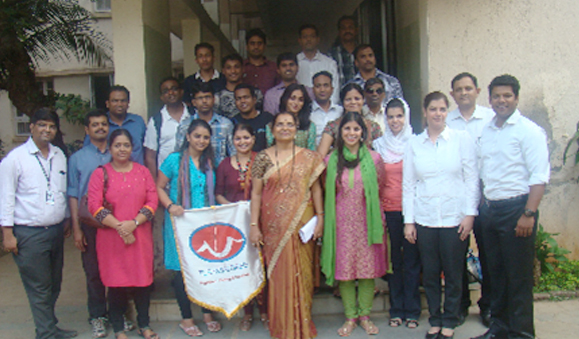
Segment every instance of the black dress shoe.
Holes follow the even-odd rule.
[[[506,334],[502,333],[494,333],[490,331],[492,330],[489,330],[482,335],[475,337],[470,338],[473,339],[507,339],[508,337]]]
[[[453,339],[454,334],[453,334],[449,336],[444,335],[441,333],[440,332],[437,339]]]
[[[481,311],[480,315],[482,323],[485,327],[489,328],[491,324],[491,314],[490,310],[483,310],[485,311]]]
[[[67,339],[76,337],[78,334],[78,332],[74,330],[68,330],[62,329],[57,327],[57,331],[56,336],[58,339]]]
[[[438,339],[440,334],[439,332],[435,333],[429,333],[427,332],[425,336],[425,339]]]

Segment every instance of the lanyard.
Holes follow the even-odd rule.
[[[52,157],[49,161],[49,172],[47,173],[45,168],[42,164],[39,157],[38,158],[38,153],[36,153],[35,156],[42,170],[44,176],[47,182],[47,192],[50,192],[50,175],[52,171]]]

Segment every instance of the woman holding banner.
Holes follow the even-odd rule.
[[[188,335],[194,337],[203,335],[200,329],[195,325],[192,314],[190,301],[186,293],[170,215],[182,215],[186,209],[199,208],[215,205],[214,192],[215,183],[213,165],[214,153],[210,142],[212,130],[208,123],[201,119],[197,119],[192,121],[188,128],[186,138],[180,152],[171,153],[161,165],[157,180],[157,189],[160,203],[166,208],[164,227],[164,261],[167,269],[176,271],[172,282],[182,317],[179,327]],[[214,320],[210,310],[202,308],[204,321],[209,332],[218,332],[221,328],[221,324]],[[169,196],[164,189],[170,183]]]
[[[363,141],[369,137],[366,125],[360,114],[353,112],[347,112],[340,121],[335,150],[326,158],[327,168],[325,199],[325,212],[324,239],[321,259],[322,271],[327,278],[327,284],[332,285],[337,279],[345,311],[346,321],[338,331],[339,336],[349,336],[356,326],[358,320],[368,335],[377,335],[379,330],[369,318],[374,298],[375,279],[384,275],[388,269],[387,238],[384,228],[384,217],[380,202],[384,194],[384,184],[385,172],[382,159],[379,154],[369,150]]]
[[[233,130],[233,143],[236,150],[236,155],[224,159],[220,164],[217,170],[216,187],[215,191],[216,199],[219,204],[228,204],[243,200],[249,200],[251,189],[251,168],[257,153],[252,151],[255,141],[255,135],[253,129],[250,125],[243,123],[238,123]],[[245,314],[240,326],[241,331],[249,331],[252,325],[253,317],[254,299],[259,310],[262,323],[266,326],[268,321],[267,314],[266,295],[266,291],[264,288],[257,296],[244,307]]]
[[[323,230],[323,206],[322,191],[318,178],[324,168],[322,160],[318,153],[295,146],[294,139],[296,135],[298,122],[294,115],[287,113],[280,113],[274,118],[272,132],[275,139],[274,145],[259,153],[252,167],[251,223],[250,240],[254,246],[262,245],[267,269],[268,287],[268,311],[270,336],[274,338],[313,338],[318,334],[311,318],[311,311],[313,295],[313,261],[314,245],[313,241],[302,243],[298,234],[301,227],[317,214],[317,221],[314,233],[314,239],[320,238]]]

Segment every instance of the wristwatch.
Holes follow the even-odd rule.
[[[531,211],[533,210],[527,208],[525,209],[523,214],[527,217],[535,217],[537,213],[536,211]]]

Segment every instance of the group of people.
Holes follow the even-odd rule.
[[[67,160],[62,151],[51,144],[58,129],[59,115],[46,108],[31,116],[31,139],[8,154],[0,164],[1,212],[5,250],[12,252],[27,292],[39,339],[70,338],[77,332],[58,328],[54,308],[61,285],[64,235],[69,232],[66,222],[69,216],[75,245],[81,252],[87,282],[89,319],[95,338],[105,337],[109,321],[117,338],[124,339],[134,325],[124,317],[129,297],[134,299],[139,334],[148,339],[159,338],[149,325],[149,306],[153,276],[153,219],[159,204],[164,209],[163,234],[165,268],[174,271],[172,284],[182,317],[179,327],[191,337],[204,335],[193,319],[190,301],[186,292],[170,216],[182,215],[185,210],[246,200],[251,200],[250,243],[261,250],[265,261],[267,287],[245,308],[240,330],[249,331],[257,305],[261,320],[273,338],[312,338],[318,335],[311,315],[314,287],[320,286],[320,270],[330,286],[337,284],[346,319],[337,334],[348,337],[359,324],[369,336],[380,332],[370,319],[376,279],[387,275],[390,289],[390,326],[419,327],[421,271],[430,315],[426,338],[451,338],[463,319],[471,300],[464,285],[468,237],[474,228],[483,270],[481,317],[490,330],[477,338],[534,338],[532,302],[532,269],[537,210],[550,175],[545,131],[518,112],[519,82],[509,74],[496,77],[488,86],[491,110],[475,104],[480,90],[475,76],[461,72],[451,81],[451,95],[459,108],[449,113],[449,99],[441,92],[428,93],[423,101],[424,132],[413,136],[409,109],[397,79],[378,70],[371,45],[355,45],[356,23],[352,17],[342,17],[338,24],[340,37],[331,51],[333,59],[318,51],[319,37],[314,25],[300,27],[300,54],[282,53],[275,64],[263,57],[266,35],[258,29],[246,33],[248,60],[232,54],[222,59],[222,74],[213,68],[213,47],[205,42],[194,47],[200,70],[182,83],[171,76],[162,80],[159,88],[164,107],[145,124],[140,116],[129,113],[130,93],[124,86],[112,86],[106,104],[108,111],[96,110],[86,114],[84,147]],[[314,239],[304,244],[298,234],[301,226],[315,219]],[[222,329],[210,310],[202,308],[203,320],[209,333]],[[440,275],[444,273],[444,293]]]

